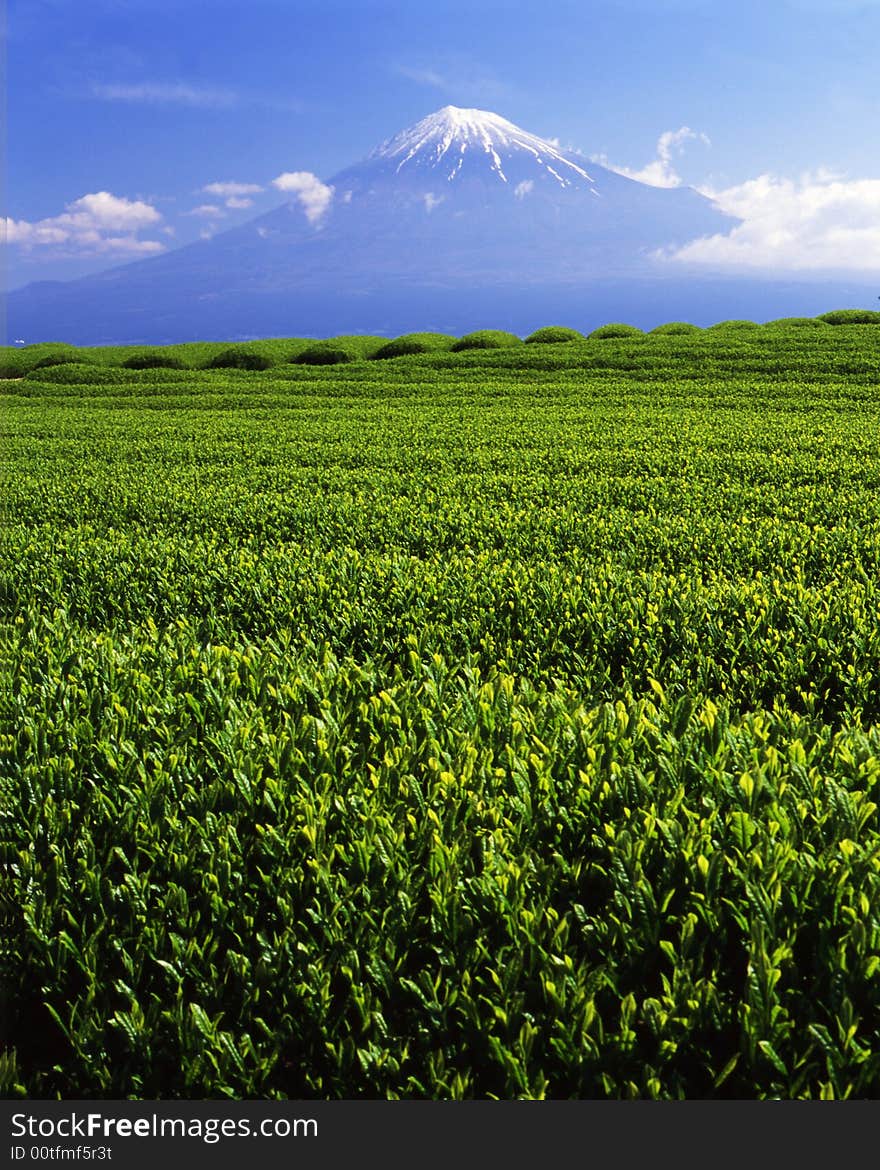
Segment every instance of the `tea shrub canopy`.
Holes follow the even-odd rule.
[[[28,366],[14,352],[3,357],[0,361],[0,379],[18,379],[23,377],[28,370]]]
[[[708,329],[717,330],[727,330],[731,331],[744,330],[760,329],[761,327],[757,322],[746,319],[731,319],[714,324]]]
[[[136,369],[151,369],[164,368],[183,369],[183,363],[181,359],[170,353],[166,353],[160,350],[143,353],[128,358],[122,364],[123,368]],[[268,367],[255,367],[259,369]]]
[[[56,366],[87,362],[85,358],[75,350],[67,351],[64,350],[47,355],[39,360],[30,368],[35,369],[47,369]]]
[[[108,383],[118,383],[121,375],[118,370],[112,372],[101,366],[97,366],[77,358],[76,360],[64,362],[53,362],[49,367],[43,367],[38,364],[25,373],[25,379],[28,383],[33,382],[39,385],[64,384],[90,385],[98,381],[104,381]]]
[[[308,365],[334,365],[359,360],[361,355],[355,347],[329,341],[308,346],[291,359],[295,362]]]
[[[392,340],[378,349],[372,356],[377,359],[383,359],[449,350],[456,339],[450,335],[430,332],[421,332],[403,335]]]
[[[767,322],[765,326],[772,327],[801,328],[825,328],[828,323],[819,318],[801,317],[789,317],[772,320]]]
[[[522,345],[521,339],[515,335],[506,331],[486,329],[473,332],[466,335],[454,343],[451,347],[452,352],[459,352],[471,349],[492,349]]]
[[[576,330],[571,328],[560,326],[549,326],[538,329],[524,339],[527,344],[553,344],[584,340],[584,335]]]
[[[833,326],[844,325],[859,325],[863,324],[880,325],[880,311],[857,309],[846,309],[832,311],[820,316],[819,320]]]
[[[623,323],[611,323],[599,327],[591,332],[588,336],[588,340],[609,340],[627,338],[644,337],[644,332],[638,327]]]
[[[207,363],[207,368],[218,369],[265,370],[270,368],[275,364],[269,355],[240,347],[230,347],[213,356]]]
[[[650,331],[650,336],[674,336],[694,334],[701,332],[700,327],[690,323],[684,322],[669,322],[656,327]]]
[[[127,369],[121,346],[4,382],[7,816],[11,896],[5,913],[6,1083],[8,1097],[116,1099],[597,1098],[863,1099],[880,1097],[880,866],[880,357],[875,330],[841,324],[834,328],[721,330],[415,355],[412,360],[312,366],[279,359],[271,369]],[[230,348],[207,343],[170,350],[192,365]],[[287,356],[309,339],[273,339],[271,352]]]

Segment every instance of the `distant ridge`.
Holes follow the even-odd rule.
[[[673,316],[710,322],[728,316],[777,316],[819,312],[832,299],[847,304],[842,288],[772,285],[674,275],[654,253],[704,235],[729,232],[737,222],[692,188],[656,188],[632,180],[524,130],[495,112],[446,106],[382,142],[366,158],[328,178],[322,204],[305,205],[295,199],[215,237],[70,282],[42,282],[14,292],[8,297],[8,337],[84,344],[163,343],[188,340],[356,332],[393,335],[425,328],[460,334],[490,323],[524,334],[550,321],[585,329],[616,317],[649,327]]]

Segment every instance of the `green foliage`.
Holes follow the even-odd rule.
[[[521,339],[514,334],[501,330],[484,329],[467,334],[454,343],[451,347],[452,352],[457,353],[469,350],[479,350],[504,348],[522,345]]]
[[[588,340],[601,340],[644,337],[644,332],[638,327],[623,323],[611,323],[599,327],[591,332],[588,336]]]
[[[37,370],[47,369],[56,366],[67,365],[79,363],[86,364],[86,358],[76,351],[68,351],[64,350],[46,356],[41,358],[32,365],[30,369]]]
[[[762,328],[759,324],[753,321],[745,319],[732,319],[716,323],[708,327],[710,330],[739,331],[745,331]]]
[[[77,347],[65,342],[41,342],[19,347],[15,347],[15,351],[25,356],[32,365],[41,358],[63,352],[77,352]]]
[[[226,348],[214,356],[207,362],[206,369],[234,369],[256,371],[267,370],[275,364],[269,355],[239,346]]]
[[[13,352],[11,355],[0,358],[0,380],[13,379],[17,379],[23,377],[29,368],[25,361]]]
[[[93,366],[78,357],[68,362],[52,362],[47,366],[43,366],[39,363],[27,372],[24,381],[45,384],[88,386],[105,379],[105,368]],[[107,383],[118,380],[118,371],[106,377]]]
[[[11,1082],[22,1096],[128,1098],[870,1098],[880,1093],[876,1021],[880,1015],[880,628],[880,355],[868,329],[749,330],[425,355],[418,363],[360,362],[325,368],[286,363],[264,372],[57,365],[5,388],[5,591],[13,600],[8,673],[18,958],[6,983]]]
[[[335,365],[359,360],[362,356],[355,347],[331,340],[315,343],[302,350],[290,360],[301,364],[312,365]]]
[[[819,318],[801,317],[788,317],[772,320],[765,324],[769,327],[800,328],[825,328],[828,323]]]
[[[356,351],[361,358],[370,358],[388,341],[387,337],[375,335],[338,335],[329,340],[345,346],[349,346]]]
[[[584,340],[584,335],[576,330],[568,327],[558,326],[549,326],[540,328],[525,338],[526,344],[553,344]]]
[[[846,309],[828,312],[817,318],[826,324],[834,326],[847,325],[862,325],[867,324],[876,325],[880,324],[880,311],[853,309]]]
[[[444,351],[449,349],[455,340],[452,336],[440,333],[422,332],[403,335],[390,341],[378,349],[372,356],[377,359],[382,359]]]
[[[156,350],[138,354],[127,359],[122,364],[123,368],[134,369],[157,369],[161,368],[174,369],[183,369],[184,365],[181,359],[173,354],[162,350]],[[268,368],[266,365],[256,368]],[[238,368],[255,368],[246,366]]]
[[[650,336],[685,336],[701,333],[700,327],[688,322],[669,322],[656,327],[650,331]]]

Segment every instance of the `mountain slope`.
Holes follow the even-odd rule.
[[[496,114],[447,106],[382,143],[367,158],[329,178],[326,208],[305,207],[296,199],[211,239],[71,282],[29,286],[9,296],[10,334],[32,341],[50,337],[82,343],[179,340],[196,337],[360,330],[396,332],[442,324],[466,330],[472,326],[473,301],[535,304],[595,290],[607,281],[654,280],[661,274],[652,252],[705,234],[729,231],[736,223],[691,188],[657,189],[628,179],[523,130]],[[462,322],[453,321],[456,295],[462,299]],[[444,299],[441,323],[434,304]]]

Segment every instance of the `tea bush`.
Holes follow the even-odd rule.
[[[871,328],[832,328],[729,330],[425,354],[410,362],[279,363],[271,371],[139,369],[68,362],[4,384],[7,787],[14,896],[4,913],[7,1095],[42,1098],[874,1098],[880,1095],[880,923],[880,495],[880,355]],[[220,352],[191,346],[187,362]]]
[[[559,326],[548,326],[537,330],[525,338],[526,344],[553,344],[584,340],[584,335],[576,330],[571,328]]]
[[[856,309],[835,310],[822,315],[817,319],[832,326],[847,325],[861,325],[865,324],[880,325],[880,311]]]
[[[267,370],[275,364],[271,357],[266,354],[239,347],[230,347],[213,356],[206,364],[206,369],[235,369],[257,371]]]
[[[171,353],[158,350],[152,352],[142,353],[131,357],[122,362],[122,367],[130,369],[157,369],[161,368],[174,369],[184,369],[184,364],[180,358]],[[224,366],[214,368],[229,368]],[[246,366],[242,368],[255,368]]]
[[[428,332],[405,334],[380,347],[372,356],[376,359],[383,359],[443,351],[450,349],[455,341],[454,337],[445,334]]]
[[[787,317],[768,321],[765,326],[770,327],[803,328],[825,328],[827,323],[819,318],[801,317]]]
[[[691,323],[683,322],[669,322],[656,327],[650,331],[650,336],[684,336],[696,334],[701,332],[701,328]]]
[[[598,327],[588,335],[588,340],[602,340],[643,337],[645,333],[637,327],[623,323],[612,323]]]
[[[486,330],[474,331],[462,337],[451,346],[451,351],[455,353],[475,349],[494,349],[522,345],[521,339],[512,333],[500,330]]]
[[[294,356],[291,360],[297,363],[309,365],[335,365],[359,360],[362,356],[355,347],[330,341],[312,344]]]

